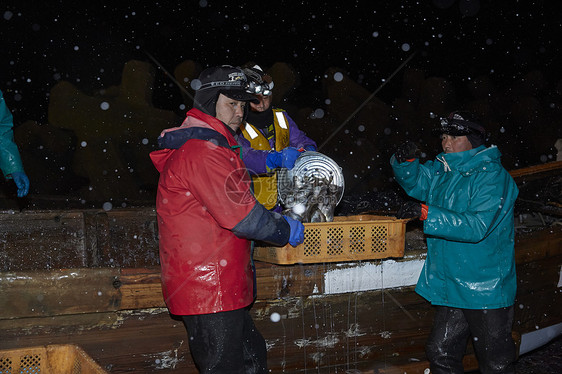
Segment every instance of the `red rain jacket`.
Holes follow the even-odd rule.
[[[255,199],[250,189],[251,181],[244,164],[239,157],[236,140],[221,121],[196,109],[191,109],[181,127],[164,131],[161,136],[186,132],[190,134],[177,149],[163,149],[151,153],[150,157],[160,173],[156,205],[159,233],[160,259],[162,271],[162,289],[167,306],[172,314],[181,315],[204,314],[238,309],[249,305],[253,300],[253,273],[251,262],[251,239],[265,240],[283,246],[289,239],[289,226],[281,216],[268,212]],[[225,140],[228,144],[218,145],[212,136]],[[271,229],[265,234],[259,224],[264,224]],[[193,133],[212,135],[210,139]]]

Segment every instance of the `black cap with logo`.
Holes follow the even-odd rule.
[[[246,92],[248,85],[248,80],[242,69],[228,65],[208,68],[201,72],[199,76],[200,87],[196,89],[194,100],[194,107],[212,116],[216,116],[216,104],[220,93],[232,99],[240,101],[251,101],[256,103],[260,102],[254,96]]]

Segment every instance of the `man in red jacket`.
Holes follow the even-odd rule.
[[[189,347],[196,365],[202,373],[267,373],[267,366],[265,341],[254,325],[249,310],[255,296],[255,277],[251,256],[251,240],[258,240],[281,246],[287,243],[296,246],[304,240],[304,226],[299,222],[267,210],[255,199],[251,189],[251,179],[240,156],[240,148],[233,136],[244,119],[248,101],[256,100],[247,91],[247,80],[242,70],[231,66],[220,66],[204,70],[199,77],[200,85],[195,94],[194,106],[180,127],[163,131],[159,139],[161,150],[150,153],[152,161],[160,173],[156,203],[159,233],[160,259],[162,271],[162,289],[169,311],[183,319],[189,336]]]

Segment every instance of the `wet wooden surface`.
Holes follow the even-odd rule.
[[[111,373],[195,372],[188,350],[186,332],[181,322],[168,314],[161,294],[159,268],[154,260],[153,210],[140,212],[113,212],[100,216],[81,213],[85,217],[104,224],[107,238],[101,241],[96,233],[96,241],[70,232],[82,218],[74,213],[57,221],[51,213],[42,216],[49,222],[41,222],[34,215],[36,227],[50,227],[51,243],[54,248],[72,238],[71,243],[85,246],[88,250],[74,249],[69,256],[82,256],[77,263],[99,264],[104,266],[62,268],[57,266],[74,260],[59,256],[44,264],[44,269],[7,271],[0,272],[0,349],[62,343],[77,344]],[[324,278],[326,273],[337,268],[359,266],[370,262],[341,264],[314,264],[283,266],[257,262],[258,299],[252,310],[257,326],[267,340],[269,364],[272,372],[304,373],[310,371],[322,373],[333,373],[355,370],[362,372],[391,372],[408,368],[408,372],[422,372],[425,364],[424,345],[432,321],[432,310],[426,301],[413,292],[413,287],[330,294],[326,293]],[[549,228],[518,235],[516,245],[517,268],[519,287],[516,304],[516,330],[522,333],[560,322],[561,316],[555,312],[562,301],[557,285],[562,257],[562,226],[554,225]],[[19,256],[38,254],[46,248],[27,241],[28,246],[25,253],[19,245]],[[107,266],[112,263],[151,264],[143,267]],[[11,262],[20,266],[38,263],[19,260]],[[409,251],[409,255],[418,258],[424,254]],[[281,319],[277,322],[271,319],[276,312]],[[16,246],[5,246],[15,254]],[[96,255],[89,253],[95,245]],[[475,365],[467,358],[467,365]]]
[[[196,373],[188,348],[186,331],[181,321],[167,312],[161,291],[158,258],[158,236],[155,211],[152,207],[135,209],[1,212],[0,219],[0,350],[51,344],[78,344],[110,373]],[[397,288],[375,288],[354,292],[331,293],[326,285],[326,275],[331,271],[370,265],[381,265],[384,259],[340,264],[325,263],[284,266],[257,262],[258,299],[252,309],[252,315],[268,346],[268,362],[272,373],[422,373],[427,366],[423,347],[431,325],[433,310],[427,302],[413,291],[413,285]],[[518,335],[562,322],[559,310],[562,300],[559,285],[562,262],[562,225],[556,223],[530,229],[519,229],[515,238],[518,283],[514,330]],[[525,170],[514,176],[520,185],[521,200],[540,195],[532,184],[542,182],[538,176],[554,173],[556,179],[560,169],[548,167]],[[406,233],[406,261],[424,258],[423,237],[416,233],[416,224],[411,222]],[[469,347],[465,358],[466,368],[477,368]],[[544,208],[555,200],[538,202]]]

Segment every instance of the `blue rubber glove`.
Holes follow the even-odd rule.
[[[304,147],[304,150],[309,151],[317,151],[317,148],[313,145],[308,145]]]
[[[29,191],[29,187],[30,183],[29,179],[25,173],[23,172],[13,172],[11,175],[18,189],[17,192],[17,196],[19,197],[23,197],[27,195]]]
[[[292,169],[297,159],[302,153],[293,147],[288,147],[279,152],[271,152],[267,155],[266,160],[266,164],[269,169],[282,168]]]
[[[291,218],[287,216],[283,216],[285,220],[286,220],[290,227],[290,231],[289,244],[294,247],[300,244],[304,241],[304,225],[299,221]]]

